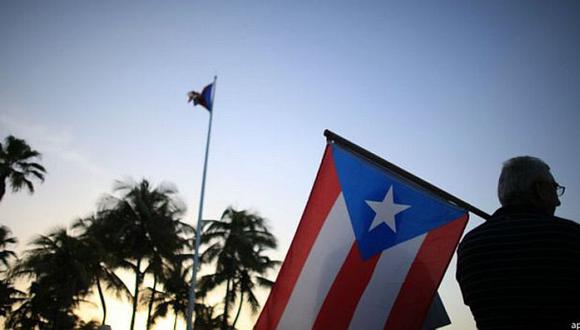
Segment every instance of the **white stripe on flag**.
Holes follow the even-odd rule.
[[[355,239],[343,194],[341,192],[324,223],[306,261],[284,312],[278,325],[277,329],[310,329],[315,321],[322,304],[334,280],[349,252]]]
[[[384,251],[381,255],[374,270],[373,274],[358,304],[355,312],[349,326],[349,329],[383,329],[392,307],[399,293],[400,289],[415,258],[427,234],[424,234],[415,238],[392,247]]]

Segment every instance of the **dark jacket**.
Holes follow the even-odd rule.
[[[456,277],[460,286],[465,304],[470,307],[479,329],[570,329],[572,323],[580,322],[580,225],[572,221],[544,214],[531,207],[522,206],[502,207],[487,221],[467,234],[459,245]]]

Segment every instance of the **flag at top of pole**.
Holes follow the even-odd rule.
[[[205,189],[209,150],[211,135],[213,112],[214,98],[217,80],[217,75],[213,82],[202,89],[204,90],[200,93],[191,90],[188,94],[188,103],[193,102],[194,106],[199,104],[209,111],[209,119],[206,143],[206,146],[202,179],[200,199],[198,213],[198,219],[196,227],[195,244],[195,248],[193,256],[193,265],[191,283],[189,293],[188,306],[186,318],[187,325],[186,330],[192,330],[192,321],[196,297],[195,293],[197,272],[199,267],[199,254],[200,240],[202,229],[202,221]]]
[[[194,91],[188,92],[188,103],[193,102],[194,106],[196,105],[200,105],[207,109],[207,110],[211,112],[213,107],[213,96],[214,82],[204,87],[201,93]]]

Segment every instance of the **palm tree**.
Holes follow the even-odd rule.
[[[198,330],[219,329],[223,321],[223,315],[215,315],[215,306],[210,306],[203,304],[195,304],[195,314],[194,329]]]
[[[0,226],[0,300],[0,317],[7,317],[12,310],[12,307],[24,298],[24,293],[14,288],[12,280],[4,275],[8,273],[10,260],[17,257],[14,251],[7,249],[8,245],[17,243],[16,238],[11,236],[11,231],[5,226]]]
[[[224,298],[224,309],[222,329],[228,329],[228,315],[232,305],[240,293],[238,310],[232,326],[233,328],[239,316],[246,294],[246,300],[252,308],[252,312],[257,312],[259,305],[253,290],[256,286],[271,287],[272,282],[264,277],[268,271],[276,267],[279,263],[262,254],[266,250],[277,248],[277,241],[267,228],[265,219],[247,211],[238,211],[230,207],[224,211],[220,220],[209,220],[207,229],[202,237],[202,242],[209,245],[202,255],[204,262],[216,262],[216,272],[202,277],[200,283],[201,288],[205,291],[209,291],[222,284],[226,283],[226,290]]]
[[[156,251],[149,260],[149,264],[144,273],[150,273],[153,277],[153,287],[148,290],[149,294],[146,300],[148,303],[148,308],[146,328],[148,330],[154,322],[153,309],[156,300],[157,286],[160,282],[164,285],[173,280],[177,280],[174,276],[180,274],[184,261],[191,259],[191,255],[182,253],[187,249],[191,250],[195,237],[191,237],[191,233],[195,233],[195,230],[190,226],[182,222],[177,220],[176,233],[176,238],[179,242],[178,250],[174,251],[175,255],[162,255]],[[188,287],[187,280],[185,280],[186,292]],[[179,283],[171,283],[171,285],[175,285]],[[185,275],[187,270],[181,274]]]
[[[13,283],[8,279],[0,279],[0,316],[5,318],[9,316],[12,311],[13,306],[20,302],[24,300],[26,294],[14,288]]]
[[[50,329],[51,325],[42,314],[44,314],[47,304],[51,304],[51,300],[47,299],[47,295],[38,294],[40,290],[37,283],[33,282],[30,286],[26,297],[19,306],[19,307],[10,313],[5,323],[6,329],[23,330]]]
[[[157,290],[157,286],[160,280],[163,281],[165,274],[164,274],[166,266],[162,257],[157,252],[150,257],[148,265],[144,272],[145,274],[150,273],[153,277],[153,287],[149,289],[148,304],[148,308],[146,324],[146,329],[149,330],[152,323],[153,322],[152,317],[153,306],[156,298]]]
[[[99,330],[101,326],[98,325],[100,324],[96,321],[92,320],[88,322],[85,322],[81,320],[79,320],[79,321],[75,328],[77,330]]]
[[[11,237],[11,232],[9,228],[0,224],[0,266],[4,267],[4,269],[0,268],[0,274],[7,271],[9,268],[9,260],[12,258],[16,258],[16,255],[14,251],[6,249],[8,245],[17,243],[17,239],[15,237]]]
[[[243,301],[244,301],[244,295],[247,295],[246,302],[250,305],[252,313],[254,314],[258,312],[260,305],[255,295],[254,290],[256,285],[263,288],[271,289],[274,283],[274,282],[261,275],[276,267],[280,264],[280,261],[271,260],[268,256],[261,255],[261,251],[256,253],[256,256],[252,263],[238,270],[239,274],[237,279],[233,283],[232,287],[237,289],[240,293],[238,309],[232,325],[234,328],[240,315]]]
[[[23,140],[11,135],[5,138],[4,143],[0,143],[0,202],[6,192],[7,180],[15,193],[24,187],[28,189],[30,193],[34,192],[34,186],[31,180],[34,178],[43,181],[46,171],[44,167],[33,160],[41,157],[40,153],[34,150]]]
[[[156,291],[152,288],[146,291],[145,296],[146,301],[154,304],[154,310],[150,319],[153,324],[157,318],[166,316],[170,310],[174,313],[174,330],[176,328],[179,317],[185,318],[186,316],[188,303],[189,285],[188,281],[191,275],[191,271],[190,267],[184,267],[184,261],[191,259],[191,255],[181,254],[172,259],[164,277],[161,280],[163,287],[163,291]]]
[[[177,219],[183,214],[184,208],[176,201],[176,189],[168,186],[153,187],[146,179],[138,183],[117,182],[114,190],[119,196],[110,196],[105,199],[102,205],[104,218],[108,228],[116,228],[111,247],[115,249],[123,259],[119,265],[134,272],[135,276],[135,285],[133,295],[133,308],[130,329],[134,329],[135,317],[139,300],[139,292],[146,270],[142,270],[143,263],[148,262],[154,265],[162,258],[169,258],[181,251],[188,240],[179,234],[189,230]],[[154,283],[162,275],[158,267],[152,267],[148,268],[153,271]]]
[[[121,279],[115,273],[113,269],[119,265],[119,259],[116,252],[110,248],[111,244],[111,237],[110,233],[114,231],[114,228],[108,228],[102,217],[98,214],[85,218],[79,219],[73,224],[73,228],[80,231],[79,237],[86,248],[85,259],[85,264],[92,278],[92,284],[96,286],[103,311],[101,325],[106,325],[107,309],[105,299],[104,291],[113,292],[119,298],[130,298],[131,294],[129,290]],[[103,290],[103,283],[105,287]]]
[[[47,235],[40,236],[32,242],[32,248],[26,251],[25,256],[14,268],[14,276],[30,278],[32,282],[28,291],[29,298],[15,311],[23,329],[27,327],[22,320],[33,323],[43,329],[73,329],[78,319],[72,311],[82,302],[82,298],[90,292],[91,280],[90,272],[84,263],[87,255],[87,248],[83,241],[68,234],[65,228],[60,228]]]

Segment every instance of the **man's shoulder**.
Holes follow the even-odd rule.
[[[571,229],[572,230],[580,230],[580,222],[564,218],[553,216],[554,221],[560,226],[567,227]]]
[[[499,216],[493,216],[487,221],[473,229],[465,235],[460,244],[459,248],[467,244],[499,236],[503,236],[509,233],[519,236],[524,233],[538,233],[565,237],[580,241],[580,223],[567,219],[554,216],[527,214],[518,214],[507,217],[503,215]]]
[[[477,242],[479,238],[485,237],[493,234],[493,227],[495,226],[490,226],[489,220],[483,223],[469,231],[461,240],[458,247],[459,254],[467,245],[475,244],[472,242]]]

